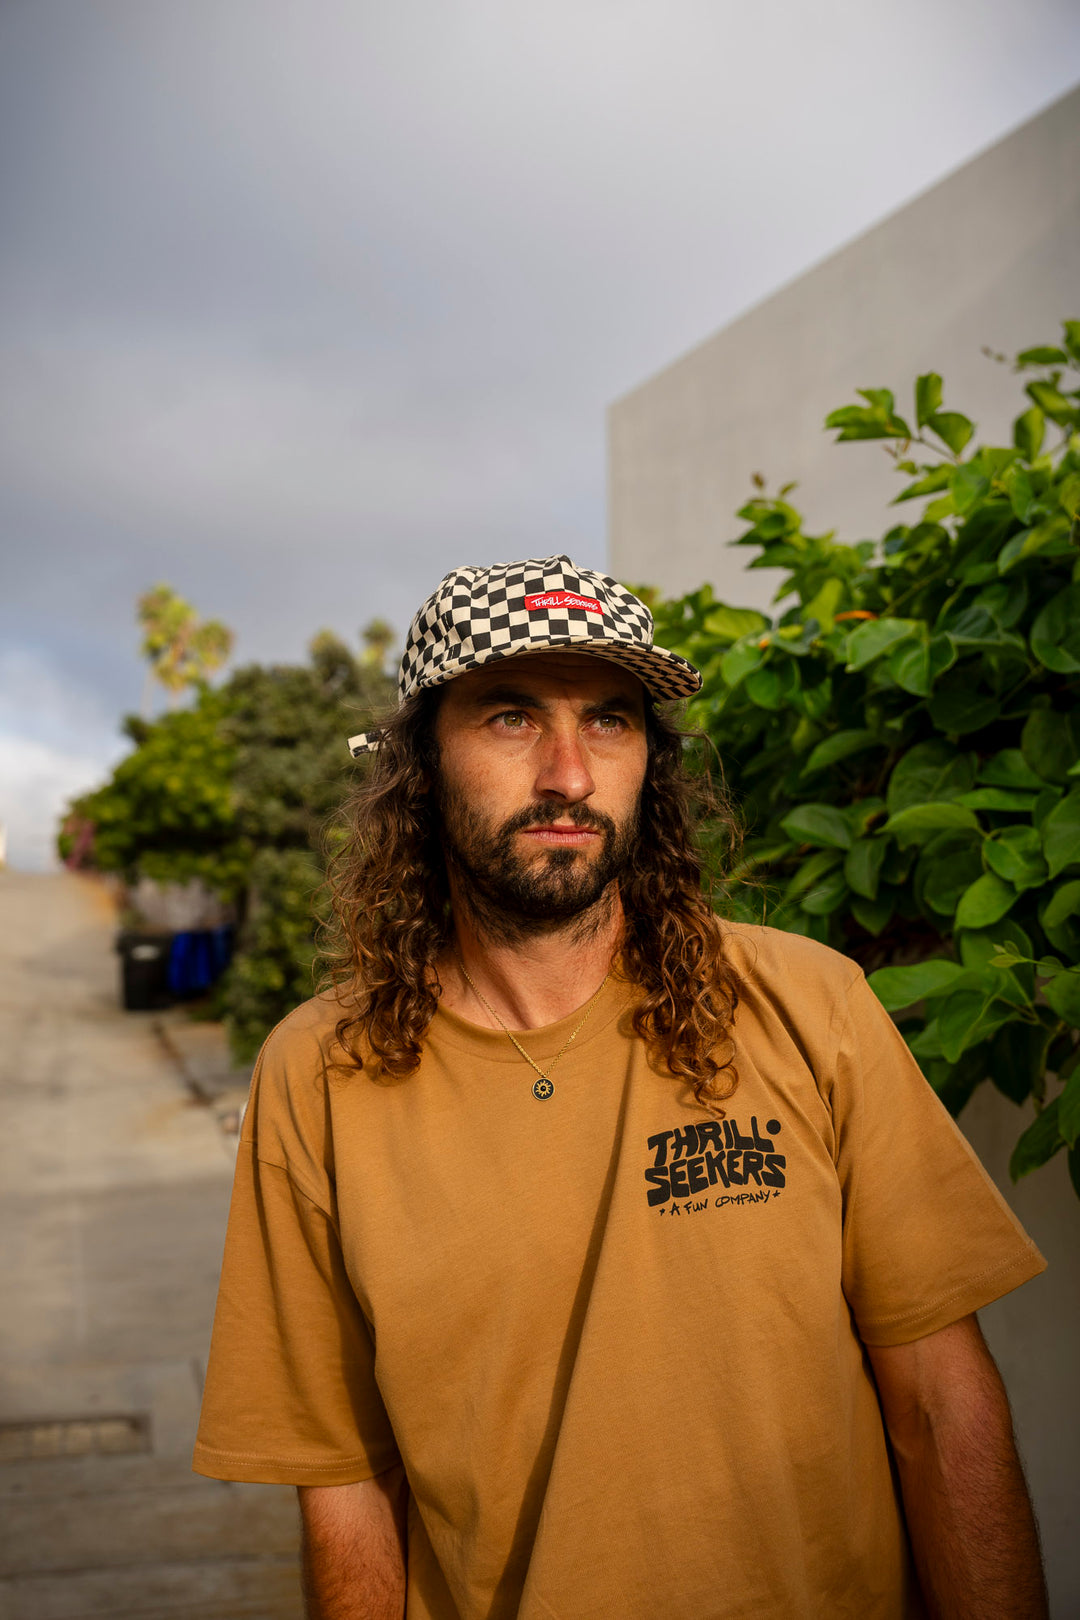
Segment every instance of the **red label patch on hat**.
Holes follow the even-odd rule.
[[[559,590],[539,595],[528,596],[524,599],[526,609],[531,612],[553,608],[575,608],[602,615],[603,609],[598,600]]]

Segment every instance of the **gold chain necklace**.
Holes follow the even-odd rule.
[[[466,982],[491,1017],[497,1022],[519,1053],[529,1064],[539,1077],[532,1087],[532,1094],[538,1100],[548,1100],[554,1093],[554,1086],[548,1075],[534,1060],[483,995],[470,977],[459,954],[455,952],[457,963]],[[557,1063],[585,1024],[608,981],[612,971],[610,967],[600,986],[588,1003],[580,1020],[554,1057],[548,1062],[548,1071]]]

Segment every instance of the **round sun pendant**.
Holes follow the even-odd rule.
[[[532,1093],[537,1100],[548,1100],[553,1094],[555,1089],[553,1084],[548,1078],[540,1078],[534,1084],[532,1088]]]

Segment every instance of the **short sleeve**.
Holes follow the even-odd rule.
[[[315,1485],[349,1484],[378,1474],[399,1461],[393,1435],[376,1383],[371,1332],[347,1276],[334,1217],[295,1185],[287,1166],[262,1160],[252,1139],[240,1143],[200,1422],[193,1462],[195,1471],[227,1480]]]
[[[838,1170],[844,1199],[843,1287],[863,1341],[872,1346],[903,1344],[927,1335],[997,1299],[1045,1269],[1045,1263],[919,1069],[897,1029],[860,972],[849,985],[831,1087]]]

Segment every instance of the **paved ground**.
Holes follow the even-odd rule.
[[[191,1474],[189,1462],[230,1185],[238,1076],[229,1073],[218,1028],[118,1010],[112,908],[94,882],[70,876],[30,876],[0,871],[0,1293],[0,1615],[6,1620],[233,1620],[299,1620],[294,1494],[285,1488],[216,1483]]]

